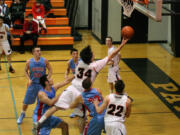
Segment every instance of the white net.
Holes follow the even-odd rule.
[[[123,14],[127,16],[128,17],[130,17],[135,7],[134,4],[133,0],[116,0],[122,5],[123,9]]]

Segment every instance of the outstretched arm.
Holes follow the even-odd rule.
[[[96,111],[99,115],[100,114],[107,108],[109,101],[109,97],[107,96],[104,100],[101,106],[98,106],[99,102],[96,98],[93,103],[96,109]]]
[[[68,60],[67,67],[65,74],[65,79],[67,79],[70,72],[70,62]]]
[[[121,44],[115,51],[110,54],[112,55],[108,55],[110,56],[104,58],[104,59],[99,60],[93,63],[95,64],[93,66],[95,71],[98,72],[107,64],[111,61],[114,56],[117,55],[122,48],[126,43],[128,40],[129,39],[123,39]]]
[[[108,56],[107,64],[115,55],[119,54],[118,53],[123,47],[127,42],[129,39],[125,39],[123,38],[121,43],[119,47],[113,52]]]
[[[66,79],[62,82],[58,83],[54,85],[53,86],[54,89],[57,90],[62,87],[68,84],[74,79],[74,75],[72,75],[72,76]]]
[[[48,76],[46,77],[51,78],[52,72],[52,68],[48,60],[45,59],[46,67],[48,70]]]

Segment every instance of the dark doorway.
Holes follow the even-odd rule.
[[[122,27],[128,25],[133,27],[135,31],[135,33],[133,37],[129,42],[130,43],[146,43],[148,39],[148,17],[139,12],[140,11],[134,10],[130,18],[127,18],[127,17],[123,15],[122,20]]]

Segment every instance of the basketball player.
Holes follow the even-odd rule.
[[[72,51],[70,52],[72,56],[72,58],[68,61],[67,66],[67,68],[65,74],[65,78],[67,78],[70,72],[70,69],[74,75],[75,73],[75,69],[81,59],[79,58],[78,57],[78,50],[74,48],[70,50]],[[73,112],[70,116],[70,118],[72,118],[76,117],[76,116]]]
[[[25,113],[28,107],[28,105],[33,104],[34,104],[36,98],[39,90],[41,89],[41,84],[40,86],[39,81],[40,77],[46,74],[46,67],[48,70],[48,78],[50,78],[52,74],[52,69],[50,63],[45,58],[41,57],[41,51],[40,47],[34,47],[32,51],[34,57],[29,60],[26,62],[25,71],[25,76],[27,77],[28,81],[28,87],[25,96],[21,113],[17,121],[18,124],[21,124],[24,117],[25,117]]]
[[[74,75],[75,73],[75,69],[78,64],[80,60],[80,58],[78,58],[78,50],[74,48],[70,50],[72,51],[70,52],[72,56],[72,58],[68,61],[67,66],[67,68],[65,74],[65,78],[67,78],[70,72],[70,69]]]
[[[104,119],[105,123],[106,134],[109,135],[126,135],[126,129],[124,124],[125,120],[125,117],[129,117],[131,112],[131,101],[125,93],[124,95],[124,88],[125,86],[122,80],[118,80],[115,84],[115,86],[116,94],[111,94],[106,97],[103,102],[101,106],[99,106],[99,101],[97,100],[94,101],[94,103],[97,113],[102,114],[100,113],[104,113],[104,110],[107,109],[106,112]]]
[[[50,107],[54,105],[54,103],[58,100],[59,96],[55,96],[57,90],[62,87],[66,85],[71,82],[74,77],[74,76],[71,77],[62,82],[58,83],[54,85],[53,84],[53,80],[47,77],[47,75],[43,75],[40,79],[40,83],[43,87],[38,93],[37,104],[33,114],[33,122],[37,122],[41,117]],[[51,131],[52,128],[61,128],[62,130],[62,134],[65,135],[69,135],[68,128],[68,124],[60,119],[60,118],[54,116],[50,116],[42,125],[41,129],[39,131],[39,135],[49,135]]]
[[[90,47],[91,46],[88,46],[81,51],[80,54],[82,60],[81,60],[76,68],[75,75],[75,79],[73,79],[72,83],[61,95],[58,100],[53,107],[48,110],[34,126],[34,130],[37,134],[37,130],[40,125],[50,116],[58,110],[61,109],[68,109],[73,100],[83,92],[82,82],[88,77],[90,77],[92,82],[94,82],[97,75],[104,66],[119,52],[126,43],[129,40],[127,39],[123,39],[121,45],[110,55],[101,60],[95,61],[94,60],[94,55]],[[77,121],[79,122],[80,134],[82,134],[84,129],[85,120],[84,115],[85,115],[82,111],[82,105],[79,105],[78,108],[74,108],[77,110],[73,113],[79,116],[79,120]]]
[[[9,28],[8,25],[4,24],[3,22],[3,18],[4,17],[0,16],[0,70],[2,70],[1,67],[1,59],[3,51],[4,51],[8,61],[9,67],[9,72],[14,73],[15,73],[15,71],[12,67],[11,62],[11,55],[12,51],[9,44],[7,37],[7,32],[11,33],[9,32]],[[11,39],[13,39],[12,35],[11,34]]]
[[[119,52],[116,56],[111,59],[108,63],[109,66],[108,71],[108,78],[107,80],[109,84],[110,88],[110,93],[113,93],[114,85],[115,81],[119,80],[121,79],[120,74],[119,68],[119,64],[121,56]],[[106,40],[106,44],[108,48],[108,55],[109,55],[116,49],[112,44],[112,37],[107,37]]]
[[[100,90],[95,88],[91,88],[92,84],[91,80],[89,77],[82,82],[82,85],[85,90],[76,98],[70,106],[71,109],[77,107],[79,103],[85,105],[85,108],[89,111],[92,118],[89,123],[87,127],[84,130],[84,131],[83,135],[101,135],[101,132],[104,128],[104,120],[105,110],[103,113],[99,114],[97,113],[93,103],[93,102],[96,98],[99,102],[99,105],[101,105],[103,100],[102,95]]]

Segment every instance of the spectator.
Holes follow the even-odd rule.
[[[42,3],[38,0],[36,0],[36,1],[33,6],[32,9],[33,16],[33,20],[37,22],[39,24],[38,29],[38,30],[40,33],[42,29],[39,27],[42,26],[44,31],[45,31],[46,34],[47,32],[44,16],[45,14],[45,12],[43,4],[40,4]]]
[[[16,0],[11,4],[10,8],[11,20],[13,26],[15,24],[13,23],[17,20],[20,20],[22,25],[24,22],[25,11],[24,2],[23,4],[20,0]]]
[[[4,20],[4,23],[9,25],[10,27],[10,21],[9,14],[9,10],[8,5],[4,3],[4,0],[0,0],[0,16],[2,16]]]
[[[20,37],[21,41],[21,46],[20,53],[23,54],[25,50],[24,49],[24,41],[30,39],[33,41],[33,47],[37,46],[38,34],[38,25],[34,20],[33,22],[33,18],[32,14],[29,14],[27,20],[28,18],[28,20],[24,22],[23,29],[23,35]]]

